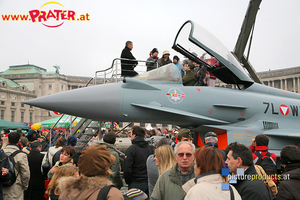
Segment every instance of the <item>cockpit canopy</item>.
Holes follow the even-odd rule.
[[[201,65],[206,66],[208,71],[225,83],[230,84],[237,84],[239,88],[244,89],[248,87],[254,83],[247,74],[241,65],[224,45],[214,36],[209,32],[199,25],[191,21],[187,21],[182,26],[177,34],[172,48],[187,57],[191,60]],[[211,56],[218,60],[216,62],[210,63],[200,58],[203,53],[207,53]]]
[[[153,70],[147,72],[134,77],[136,79],[140,80],[153,81],[162,82],[177,83],[177,84],[182,82],[181,79],[181,73],[180,73],[178,68],[172,63],[171,63],[169,64],[168,64]]]

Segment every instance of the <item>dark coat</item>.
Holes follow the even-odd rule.
[[[139,63],[137,61],[133,61],[121,60],[121,76],[127,76],[132,77],[138,74],[138,73],[134,71],[135,66]],[[132,54],[130,49],[126,46],[122,51],[121,56],[121,58],[129,59],[133,59],[136,60],[134,56]]]
[[[28,155],[28,159],[30,171],[30,179],[28,188],[25,192],[24,194],[24,198],[25,200],[36,199],[45,199],[43,198],[45,191],[45,187],[44,176],[42,172],[41,171],[41,166],[44,155],[45,154],[41,154],[39,150],[35,149],[32,149]]]
[[[9,169],[8,156],[4,153],[3,149],[0,149],[0,169],[4,168]],[[11,176],[11,172],[10,171],[7,175],[3,176],[2,177],[2,173],[0,173],[0,200],[3,200],[3,196],[2,183],[7,181],[9,180]]]
[[[300,163],[296,164],[290,164],[285,167],[285,171],[284,172],[281,176],[282,179],[286,179],[284,178],[288,176],[289,180],[284,180],[280,182],[278,191],[277,198],[276,200],[296,200],[300,199],[300,189],[299,191],[300,185]]]
[[[147,182],[148,180],[146,162],[148,157],[152,154],[153,154],[153,150],[150,146],[147,141],[145,141],[143,137],[138,136],[132,140],[132,144],[126,151],[123,169],[124,169],[124,177],[127,184],[131,183],[132,182]]]
[[[218,151],[223,155],[224,160],[226,160],[226,156],[224,151],[223,151],[218,148],[218,144],[217,143],[213,143],[209,142],[204,144],[206,146],[214,146],[217,150]]]
[[[269,194],[267,188],[265,184],[262,180],[254,179],[256,180],[237,180],[237,184],[232,184],[232,186],[234,186],[239,193],[243,200],[269,200]],[[245,175],[258,175],[254,167],[254,165],[252,165],[245,171]]]

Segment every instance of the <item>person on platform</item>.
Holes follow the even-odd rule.
[[[122,59],[126,59],[125,60],[121,60],[121,76],[126,77],[132,77],[138,75],[138,73],[133,69],[137,66],[138,62],[132,54],[131,52],[133,48],[133,44],[131,41],[127,41],[125,45],[125,47],[122,51],[121,56]]]

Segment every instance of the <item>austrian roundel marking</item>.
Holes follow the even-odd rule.
[[[283,104],[281,104],[280,107],[280,111],[282,115],[288,115],[289,114],[289,110],[288,106],[287,106]]]

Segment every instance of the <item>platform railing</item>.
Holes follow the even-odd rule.
[[[103,79],[103,84],[110,83],[116,83],[122,80],[121,73],[121,61],[135,61],[139,62],[134,69],[138,74],[146,73],[147,69],[146,63],[154,63],[151,61],[137,60],[131,59],[119,58],[115,58],[112,62],[111,67],[107,68],[108,69],[100,70],[95,72],[94,83],[95,86],[97,83],[97,79]],[[158,62],[155,62],[157,69],[158,67]],[[127,64],[131,66],[133,65],[129,64]]]

